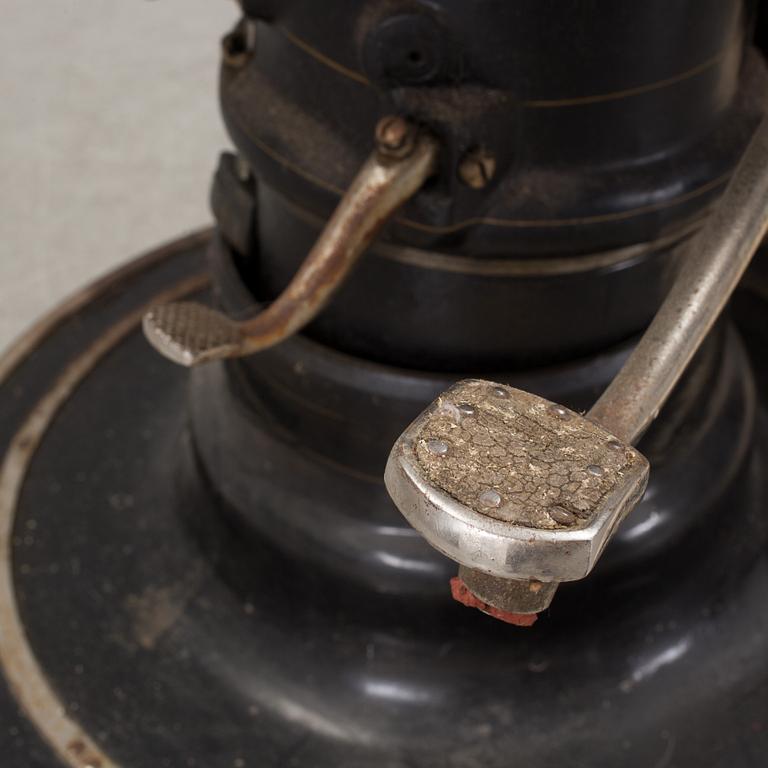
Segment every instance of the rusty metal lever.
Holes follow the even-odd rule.
[[[319,313],[342,283],[381,227],[402,204],[415,194],[433,172],[438,149],[436,139],[403,118],[388,117],[379,122],[376,131],[376,148],[358,173],[297,273],[283,292],[268,308],[249,320],[238,322],[217,311],[200,304],[189,302],[175,302],[154,308],[143,318],[144,335],[156,349],[174,362],[189,366],[216,359],[242,357],[275,345],[297,332]]]

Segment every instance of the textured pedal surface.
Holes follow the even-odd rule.
[[[466,381],[458,384],[439,398],[414,435],[416,456],[428,481],[477,513],[502,521],[540,529],[577,528],[587,525],[594,516],[602,499],[613,492],[645,460],[636,450],[619,442],[608,432],[574,412],[524,391],[482,381]]]
[[[153,308],[143,319],[143,328],[145,335],[150,342],[160,353],[177,363],[188,366],[214,359],[218,359],[233,356],[240,347],[242,338],[237,325],[223,314],[204,305],[192,302],[175,302]]]
[[[584,416],[535,395],[489,381],[469,380],[457,383],[434,402],[408,427],[392,449],[385,474],[386,487],[402,514],[437,549],[464,566],[504,579],[574,580],[587,576],[618,524],[642,499],[650,468],[642,454]]]

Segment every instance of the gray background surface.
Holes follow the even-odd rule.
[[[218,114],[216,90],[219,38],[237,19],[237,5],[230,0],[49,0],[43,3],[20,0],[0,0],[0,237],[0,350],[45,310],[89,280],[145,250],[210,222],[207,200],[210,178],[219,151],[229,145]]]

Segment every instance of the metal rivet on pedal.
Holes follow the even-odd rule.
[[[597,465],[587,465],[587,471],[594,476],[600,477],[600,476],[604,475],[605,471],[603,468]]]
[[[462,416],[460,409],[455,405],[449,402],[442,402],[439,407],[437,413],[441,416],[449,418],[457,424],[460,424]]]
[[[446,455],[449,451],[449,445],[444,440],[432,439],[427,441],[426,445],[429,452],[435,455],[442,456]]]
[[[620,451],[624,449],[623,444],[616,440],[609,440],[607,444],[608,448],[609,448],[615,451]]]
[[[501,502],[501,497],[499,493],[493,489],[488,489],[479,494],[478,501],[482,506],[490,508],[496,508],[500,506]]]
[[[509,397],[509,393],[505,388],[498,386],[492,388],[492,394],[497,397],[503,399]]]
[[[566,409],[561,406],[557,405],[552,405],[550,409],[553,414],[559,418],[565,420],[569,419],[570,415]]]
[[[548,509],[547,512],[550,518],[557,523],[563,525],[570,525],[574,523],[576,519],[575,515],[562,507],[556,506]]]
[[[457,406],[460,413],[465,416],[471,416],[475,415],[475,408],[467,403],[462,403]]]

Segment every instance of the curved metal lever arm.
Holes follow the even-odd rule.
[[[379,139],[378,146],[360,170],[297,273],[281,295],[265,310],[247,321],[237,322],[217,311],[196,303],[180,302],[156,307],[145,316],[143,324],[146,337],[158,351],[175,362],[189,366],[210,360],[245,356],[277,344],[297,332],[314,318],[328,302],[382,226],[401,205],[418,191],[434,169],[438,146],[435,138],[397,118],[390,118],[386,130],[400,129],[397,148],[386,146],[387,135]]]
[[[627,443],[635,443],[654,419],[730,297],[768,228],[768,119],[764,119],[754,135],[725,192],[702,228],[685,246],[680,271],[659,311],[624,366],[589,412],[587,416]]]

